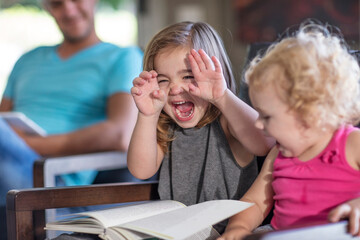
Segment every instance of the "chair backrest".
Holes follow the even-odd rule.
[[[84,170],[96,170],[100,171],[114,169],[122,169],[127,168],[127,159],[126,161],[127,154],[123,152],[115,151],[111,151],[107,152],[103,152],[84,154],[67,156],[47,158],[40,159],[34,162],[33,171],[33,181],[34,187],[54,187],[56,183],[55,180],[57,176],[64,174],[72,173],[77,172]]]
[[[6,208],[7,214],[7,222],[8,240],[41,240],[45,239],[46,234],[44,229],[45,225],[45,209],[72,207],[100,205],[151,200],[159,199],[157,191],[157,182],[145,182],[143,183],[127,183],[99,184],[87,186],[47,188],[38,188],[18,190],[12,190],[8,192]]]
[[[56,187],[56,177],[64,174],[73,173],[85,170],[94,170],[101,171],[108,170],[121,169],[126,170],[127,166],[127,154],[123,152],[115,151],[110,151],[106,152],[102,152],[85,154],[73,155],[57,157],[46,158],[40,159],[34,162],[33,169],[33,187]],[[54,221],[56,217],[56,209],[47,209],[45,212],[45,216],[46,222],[50,221]]]

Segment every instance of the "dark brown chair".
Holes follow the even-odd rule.
[[[157,192],[157,182],[148,182],[146,183],[125,183],[103,184],[93,185],[81,187],[41,188],[18,190],[10,190],[7,196],[7,216],[8,240],[44,240],[46,235],[44,228],[45,224],[45,209],[53,208],[74,207],[121,203],[151,200],[159,199]],[[360,239],[359,237],[356,238],[347,233],[347,221],[337,223],[320,225],[316,224],[310,226],[270,232],[253,234],[245,238],[247,240],[279,240],[298,239],[307,240],[318,239],[337,240]]]
[[[127,172],[121,170],[127,170],[127,155],[125,152],[113,151],[109,151],[105,152],[102,152],[83,154],[46,158],[40,159],[34,162],[33,169],[33,187],[56,187],[56,177],[65,174],[73,173],[85,170],[96,170],[102,173],[108,173],[100,171],[113,170],[117,170],[117,175],[122,173],[127,174]],[[56,209],[47,209],[45,212],[45,216],[46,222],[55,221],[56,215]],[[116,180],[104,183],[117,182]]]
[[[45,209],[87,206],[121,203],[159,199],[157,192],[157,182],[146,182],[144,183],[125,183],[103,184],[98,184],[86,186],[70,187],[40,188],[17,190],[12,190],[8,192],[6,209],[7,213],[7,222],[8,240],[45,240],[46,234],[44,229],[45,223]]]

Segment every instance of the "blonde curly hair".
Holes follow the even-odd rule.
[[[154,69],[154,62],[155,58],[159,53],[176,48],[180,46],[189,48],[189,52],[193,47],[196,50],[202,49],[210,56],[216,56],[220,61],[227,86],[232,92],[236,93],[236,86],[230,62],[222,41],[218,34],[209,24],[202,22],[192,22],[187,21],[174,24],[167,27],[162,30],[155,35],[146,47],[144,55],[144,70],[149,71]],[[168,147],[173,138],[172,134],[173,130],[177,126],[173,120],[163,111],[162,111],[160,115],[157,127],[157,141],[164,153],[168,152]],[[221,113],[214,105],[210,104],[205,114],[196,127],[200,128],[210,123],[220,116]]]
[[[333,34],[330,26],[320,24],[311,22],[305,22],[293,36],[289,36],[278,42],[270,46],[263,57],[257,56],[251,63],[245,74],[245,80],[252,89],[258,92],[270,84],[274,84],[279,93],[279,97],[289,106],[289,110],[295,112],[306,126],[315,126],[323,128],[329,127],[335,129],[344,124],[357,124],[360,119],[360,99],[359,82],[360,72],[358,63],[354,56],[350,54],[342,38],[339,34]],[[270,69],[276,69],[276,74],[269,75]],[[265,73],[268,77],[263,77]]]

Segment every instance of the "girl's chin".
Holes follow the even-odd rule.
[[[182,128],[186,129],[187,128],[192,128],[196,126],[197,125],[197,121],[195,124],[193,121],[185,121],[187,122],[181,121],[176,121],[177,125],[181,127]]]
[[[277,143],[276,146],[281,154],[285,157],[293,157],[293,154],[289,151],[288,150],[283,148],[282,146]]]

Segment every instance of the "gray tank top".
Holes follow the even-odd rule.
[[[257,164],[255,159],[244,168],[240,167],[235,160],[223,131],[218,120],[199,129],[195,128],[187,129],[179,129],[174,132],[176,139],[171,143],[169,152],[163,160],[160,171],[158,191],[162,200],[171,199],[176,200],[188,205],[215,199],[234,199],[238,200],[247,190],[256,178],[258,171]],[[85,239],[79,234],[69,235],[63,234],[57,238],[52,240],[70,240]],[[223,232],[228,220],[219,223],[214,226],[219,233]],[[97,236],[93,235],[97,240]]]
[[[178,129],[174,132],[175,139],[170,145],[169,151],[163,160],[162,165],[160,170],[158,191],[161,199],[171,199],[176,200],[188,205],[215,199],[234,199],[238,200],[248,189],[255,179],[258,173],[256,158],[249,164],[245,167],[240,167],[237,163],[232,153],[224,133],[218,120],[216,120],[202,128]]]

